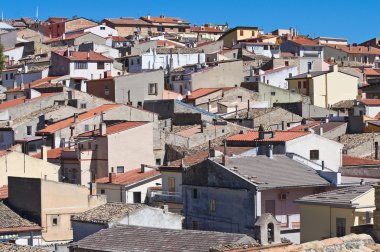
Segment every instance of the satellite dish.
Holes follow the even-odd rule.
[[[178,95],[177,100],[181,101],[183,99],[182,95]]]

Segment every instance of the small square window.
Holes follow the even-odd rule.
[[[85,126],[85,130],[86,132],[90,130],[89,127],[90,126],[86,124]]]
[[[319,160],[319,150],[310,150],[310,160]]]
[[[149,83],[149,87],[148,94],[151,95],[157,95],[157,83]]]
[[[161,159],[156,159],[156,165],[161,165]]]
[[[52,226],[56,226],[59,225],[59,216],[53,216],[51,219]]]
[[[87,108],[86,103],[82,103],[80,107],[82,108],[80,109],[86,109]]]
[[[27,126],[27,135],[30,136],[32,135],[32,126]]]
[[[104,195],[105,193],[105,189],[101,189],[100,192],[100,193]]]
[[[117,173],[124,173],[124,166],[117,166]]]
[[[199,230],[199,222],[197,221],[192,221],[192,229],[195,230]]]
[[[285,66],[289,66],[289,61],[285,61]]]
[[[103,62],[97,62],[97,69],[105,69],[105,63]]]
[[[107,87],[105,87],[104,92],[107,97],[110,93],[109,88]]]
[[[100,29],[101,30],[105,30],[105,26],[101,26]]]

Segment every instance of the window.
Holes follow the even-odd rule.
[[[140,58],[137,59],[137,63],[139,66],[140,62]]]
[[[199,230],[199,222],[197,221],[192,221],[192,229],[195,230]]]
[[[134,60],[132,58],[130,61],[130,65],[133,65],[134,64]]]
[[[289,73],[289,78],[293,77],[292,76],[292,73]]]
[[[264,50],[268,50],[269,49],[268,45],[264,45]]]
[[[90,130],[89,127],[89,125],[87,123],[85,126],[85,130],[86,132]]]
[[[136,203],[141,203],[141,192],[133,192],[133,202]]]
[[[289,66],[289,61],[285,61],[285,66]]]
[[[319,150],[310,150],[310,160],[319,160]]]
[[[168,180],[168,189],[169,193],[171,193],[175,192],[175,178],[173,177],[169,177]]]
[[[104,91],[105,95],[107,95],[108,96],[110,92],[109,93],[109,88],[107,87],[105,87]]]
[[[105,28],[106,27],[102,26],[101,25],[100,30],[105,30]]]
[[[198,197],[198,191],[195,187],[193,190],[193,199],[197,199]]]
[[[184,28],[180,28],[182,27],[178,28],[178,31],[181,32],[185,32],[187,30]]]
[[[236,53],[233,53],[233,58],[236,58]]]
[[[92,143],[90,142],[88,142],[88,149],[92,149]]]
[[[14,73],[10,73],[10,79],[14,79]]]
[[[106,190],[102,189],[101,188],[100,193],[104,195],[105,193],[105,191]]]
[[[80,107],[82,109],[86,109],[87,108],[86,103],[82,103]]]
[[[8,80],[8,74],[5,74],[5,80]]]
[[[88,67],[87,62],[75,62],[74,64],[74,68],[77,69],[87,69]]]
[[[306,88],[307,84],[306,86],[306,81],[303,81],[303,88]]]
[[[161,159],[156,159],[156,165],[161,165]]]
[[[210,200],[209,206],[210,212],[215,212],[216,210],[216,200],[212,199],[213,200]]]
[[[59,216],[55,216],[57,215],[53,216],[52,216],[51,220],[52,226],[56,226],[59,225]]]
[[[301,81],[298,81],[298,89],[301,89],[302,85],[301,87]]]
[[[255,35],[255,31],[251,31],[253,32],[251,33],[254,38]]]
[[[124,166],[117,166],[117,173],[124,173]]]
[[[97,69],[105,69],[105,63],[103,62],[97,62]]]
[[[346,235],[346,219],[344,218],[336,218],[336,235],[337,237],[341,237]]]
[[[148,94],[151,95],[157,95],[157,83],[150,83],[149,85]]]
[[[13,99],[17,99],[17,95],[15,95],[14,94]]]
[[[312,62],[308,62],[308,70],[311,70],[312,66]]]
[[[32,126],[27,126],[27,134],[28,136],[32,135]]]
[[[240,36],[244,36],[244,31],[242,30],[240,30]]]

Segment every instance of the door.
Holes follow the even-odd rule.
[[[169,194],[175,193],[175,178],[173,177],[169,177],[168,180],[168,188]]]

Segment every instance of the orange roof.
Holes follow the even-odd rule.
[[[325,45],[331,47],[338,49],[347,53],[366,54],[373,54],[380,55],[380,49],[372,47],[360,46],[341,45]]]
[[[297,138],[302,137],[311,133],[312,132],[306,131],[277,131],[275,132],[275,136],[273,138],[263,139],[259,140],[259,132],[257,131],[251,131],[244,134],[239,134],[231,136],[226,139],[228,141],[238,141],[249,142],[253,141],[266,142],[283,142],[293,140]]]
[[[367,75],[380,75],[380,69],[368,68],[361,69],[359,68],[352,68],[355,70],[360,73],[363,73]]]
[[[0,199],[3,200],[8,198],[8,187],[6,186],[2,186],[4,187],[0,187]]]
[[[160,175],[160,171],[154,170],[147,171],[143,173],[142,174],[141,169],[135,169],[121,174],[116,174],[116,178],[112,184],[127,185],[135,183],[144,180],[155,177]],[[96,183],[105,184],[110,184],[109,177],[105,177],[96,180]]]
[[[224,33],[224,31],[214,28],[210,27],[203,27],[203,29],[200,28],[202,27],[195,26],[193,27],[191,27],[190,30],[192,32],[209,33]]]
[[[91,51],[90,52],[74,51],[70,52],[70,56],[67,56],[67,51],[61,51],[59,52],[57,51],[52,52],[55,53],[73,61],[97,61],[102,62],[102,61],[106,62],[110,62],[114,61],[110,58],[106,57],[99,53]]]
[[[181,23],[188,24],[190,23],[180,18],[176,18],[164,17],[163,16],[159,17],[155,17],[149,16],[150,17],[144,16],[146,17],[142,17],[145,21],[150,22],[167,23]]]
[[[316,41],[303,37],[294,37],[294,38],[290,40],[300,45],[319,45]]]
[[[186,98],[191,99],[196,99],[207,95],[215,92],[221,90],[220,88],[200,88],[195,90]]]
[[[53,38],[48,40],[43,43],[48,44],[60,41],[65,41],[75,39],[84,35],[88,34],[88,31],[87,33],[83,33],[77,34],[66,35],[65,38],[61,37]]]
[[[380,99],[362,99],[364,100],[360,100],[359,102],[365,105],[369,106],[373,105],[371,106],[380,106]]]
[[[126,42],[129,40],[125,38],[120,36],[113,36],[111,37],[113,41],[122,42]]]
[[[61,157],[62,151],[65,149],[61,148],[55,148],[57,149],[52,149],[47,151],[47,158],[50,159],[59,159]],[[40,159],[42,158],[41,153],[37,153],[33,155],[32,156],[32,157]]]
[[[56,77],[46,77],[32,82],[24,85],[24,88],[32,88],[37,87],[44,84],[48,83],[52,80],[60,78],[61,77],[54,76]],[[22,91],[24,90],[20,88],[22,87],[19,87],[15,88],[9,89],[4,93],[9,93]]]
[[[147,26],[151,25],[149,23],[144,21],[140,19],[128,18],[108,18],[104,20],[114,25],[119,26],[126,25],[124,26],[129,26],[142,25]]]
[[[312,122],[310,122],[306,124],[302,124],[295,127],[291,128],[291,131],[304,131],[307,127],[311,128],[315,126],[320,125],[320,122],[314,121]]]
[[[352,166],[369,165],[376,165],[376,164],[380,165],[380,160],[376,160],[365,158],[357,157],[346,155],[342,155],[342,165],[345,166]]]
[[[128,121],[130,122],[125,122],[112,125],[106,127],[106,135],[109,135],[117,133],[123,131],[143,125],[147,124],[147,122],[136,122]],[[80,136],[88,136],[99,135],[100,133],[99,129],[94,131],[90,131],[79,135]]]
[[[17,106],[27,102],[35,100],[40,99],[56,94],[57,93],[42,93],[41,96],[31,99],[27,99],[24,97],[19,98],[5,102],[1,104],[0,105],[0,110],[7,109],[11,107]]]
[[[156,40],[157,46],[160,47],[172,46],[176,46],[179,45],[169,40]]]
[[[114,108],[122,106],[121,104],[105,104],[103,105],[98,107],[90,110],[82,114],[78,115],[78,121],[81,121],[89,119],[94,117],[100,114],[103,112],[110,110]],[[58,122],[48,126],[41,130],[35,133],[43,135],[46,134],[51,134],[57,131],[58,130],[69,127],[70,125],[74,124],[74,118],[73,116],[69,118]]]

